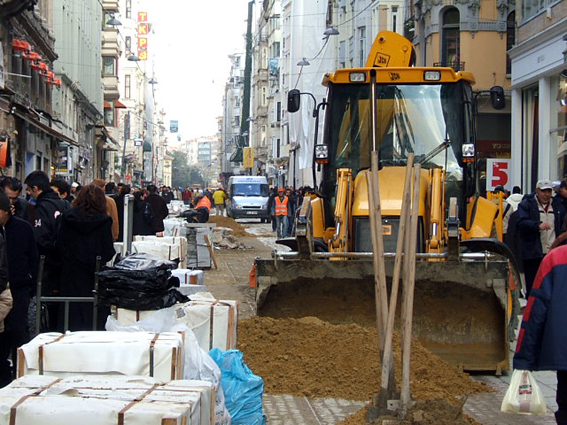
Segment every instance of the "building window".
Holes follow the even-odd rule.
[[[126,74],[125,77],[125,81],[124,92],[125,98],[130,99],[131,97],[131,76],[128,74]]]
[[[366,27],[361,27],[358,29],[359,37],[359,50],[358,54],[359,58],[359,65],[360,67],[364,67],[366,60]]]
[[[452,7],[443,12],[442,54],[442,58],[443,66],[453,67],[456,71],[461,69],[460,62],[460,15],[457,8]]]
[[[507,31],[506,50],[509,51],[515,44],[515,12],[511,12],[508,16],[507,23]],[[510,75],[512,70],[512,63],[509,54],[507,54],[506,71],[507,74]]]
[[[114,110],[111,108],[105,108],[104,111],[104,121],[106,126],[114,127]]]
[[[125,49],[127,52],[131,52],[131,36],[126,36],[125,39]]]
[[[132,17],[132,1],[130,0],[126,0],[126,6],[125,15],[127,19],[131,19]]]
[[[114,76],[115,74],[115,63],[116,61],[114,57],[108,56],[104,56],[103,59],[103,74],[106,76],[110,76],[108,75]]]
[[[340,41],[339,48],[339,68],[345,68],[346,66],[346,42],[344,41]]]
[[[272,53],[271,57],[278,57],[279,59],[280,53],[280,42],[274,42],[272,45]]]
[[[392,30],[393,32],[397,32],[398,11],[398,7],[396,6],[392,6]]]

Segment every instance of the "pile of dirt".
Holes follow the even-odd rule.
[[[255,237],[253,234],[246,232],[245,227],[240,224],[233,219],[228,217],[212,215],[209,218],[208,222],[217,224],[217,226],[229,228],[233,230],[233,236],[238,237]]]
[[[313,317],[297,319],[277,319],[262,317],[254,317],[239,322],[239,348],[244,354],[244,360],[253,372],[264,379],[265,391],[272,394],[289,394],[316,398],[325,397],[369,401],[380,388],[381,365],[380,365],[376,330],[355,325],[334,325]],[[464,395],[492,391],[488,386],[472,381],[469,376],[425,349],[416,341],[412,342],[411,390],[413,399],[420,400],[444,399],[449,405],[457,405]],[[400,343],[399,335],[394,336],[395,373],[397,383],[401,381]]]

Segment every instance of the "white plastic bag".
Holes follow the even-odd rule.
[[[502,403],[501,408],[501,412],[520,414],[546,414],[547,411],[545,399],[531,372],[526,370],[514,370],[512,376],[510,384]]]

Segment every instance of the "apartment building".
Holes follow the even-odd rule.
[[[554,180],[559,180],[567,177],[567,62],[567,1],[563,0],[559,2],[524,0],[516,5],[518,9],[516,15],[517,33],[515,46],[509,51],[512,73],[512,173],[511,178],[514,184],[522,187],[525,193],[533,191],[537,180],[544,178]]]

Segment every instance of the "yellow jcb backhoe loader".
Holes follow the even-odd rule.
[[[373,150],[379,153],[379,185],[387,275],[392,275],[403,194],[405,165],[410,152],[421,166],[419,218],[413,334],[431,351],[465,370],[501,371],[509,369],[508,343],[515,325],[517,302],[512,284],[519,281],[514,259],[507,247],[498,240],[495,224],[500,209],[492,202],[479,196],[475,152],[475,100],[472,86],[475,82],[473,74],[446,68],[413,67],[414,50],[410,42],[396,33],[384,31],[378,34],[365,67],[339,70],[324,76],[323,83],[329,90],[323,103],[325,112],[323,140],[314,148],[314,167],[318,167],[319,181],[312,193],[304,197],[296,223],[296,239],[279,241],[293,248],[291,252],[274,252],[273,258],[255,260],[257,314],[275,317],[315,316],[334,323],[352,322],[372,326],[376,324],[375,300],[367,177]],[[300,91],[291,90],[288,97],[288,111],[292,113],[300,108]],[[503,91],[498,86],[490,91],[495,108],[502,107]]]

